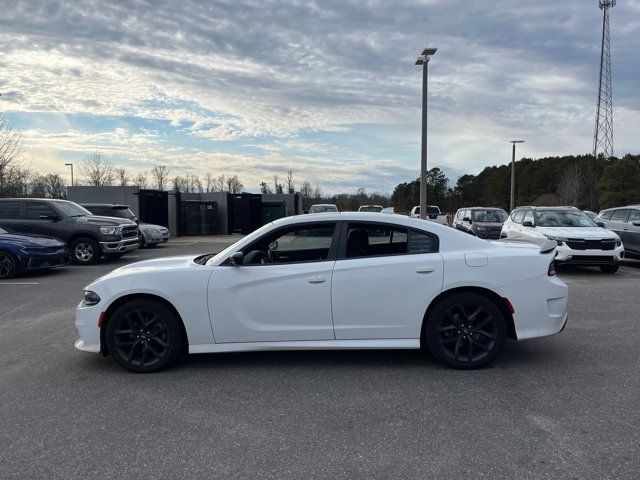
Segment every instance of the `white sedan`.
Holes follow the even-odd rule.
[[[498,355],[507,338],[518,340],[552,335],[562,330],[567,320],[567,286],[554,275],[555,242],[543,241],[544,245],[513,241],[486,241],[448,227],[403,216],[368,213],[327,213],[283,218],[262,227],[216,255],[189,256],[158,259],[134,263],[118,269],[88,285],[76,313],[76,324],[80,337],[75,346],[82,351],[109,354],[120,366],[135,372],[153,372],[169,365],[184,351],[191,353],[296,349],[429,349],[439,361],[456,368],[476,368],[486,365]]]

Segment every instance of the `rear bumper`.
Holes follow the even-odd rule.
[[[139,244],[137,236],[134,238],[124,239],[119,241],[113,242],[100,242],[101,249],[104,254],[115,253],[121,253],[126,252],[137,249]]]
[[[568,287],[556,276],[543,275],[503,287],[498,293],[510,300],[515,310],[513,317],[516,336],[518,340],[548,336],[561,332],[567,322]]]

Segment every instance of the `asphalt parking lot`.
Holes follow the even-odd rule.
[[[640,467],[640,262],[627,261],[615,276],[584,268],[559,271],[570,288],[569,322],[564,332],[551,338],[507,344],[504,354],[489,368],[477,371],[455,371],[441,367],[430,357],[416,351],[238,353],[192,356],[167,372],[149,375],[129,374],[109,359],[76,351],[73,313],[85,284],[119,265],[151,257],[218,251],[229,241],[225,238],[213,243],[174,243],[128,255],[119,260],[88,267],[70,266],[56,271],[0,282],[0,479],[48,478],[239,478],[500,478],[573,479],[638,478]]]

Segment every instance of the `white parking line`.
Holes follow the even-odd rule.
[[[0,285],[37,285],[40,283],[38,282],[0,282]]]

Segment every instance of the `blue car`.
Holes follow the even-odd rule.
[[[70,263],[70,254],[66,244],[59,240],[49,237],[20,234],[12,234],[0,227],[0,279],[10,278],[22,272],[45,269]]]

